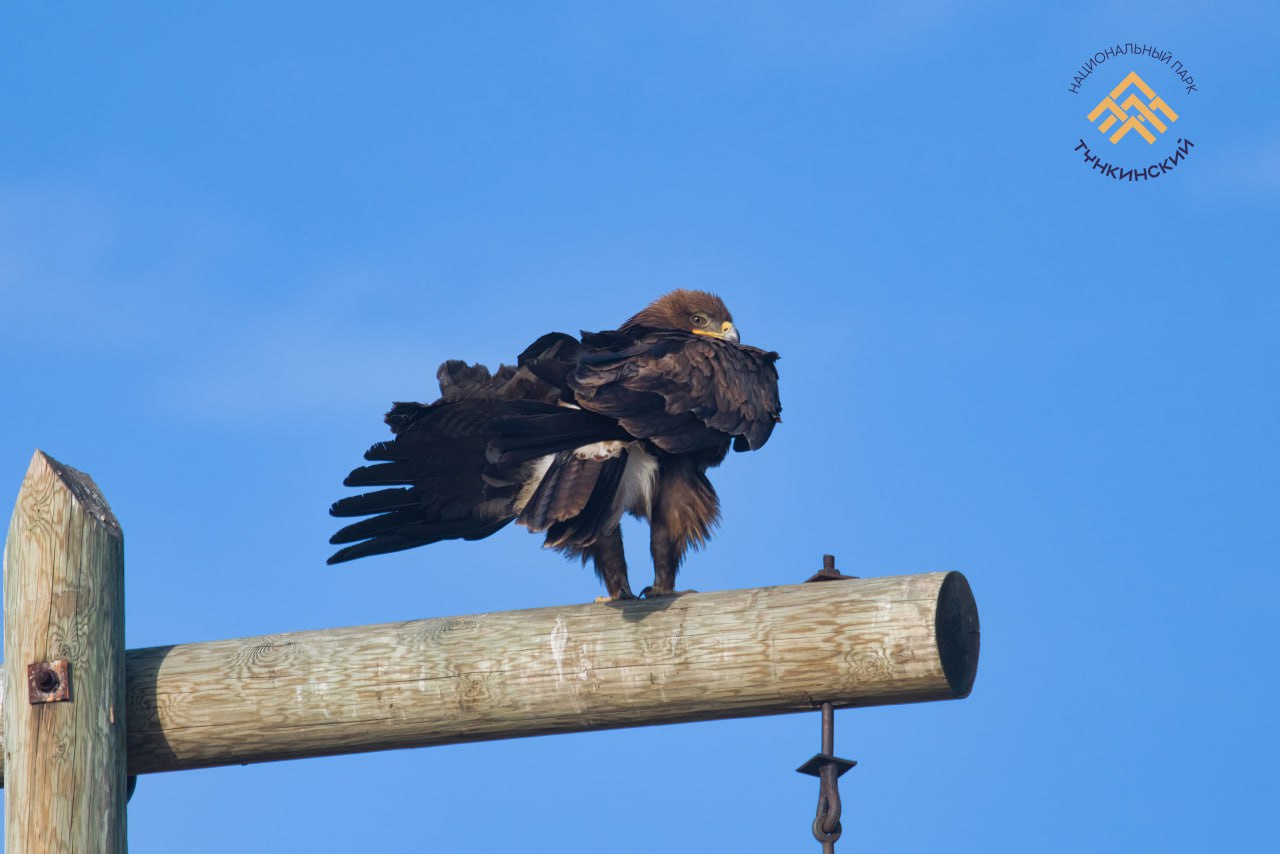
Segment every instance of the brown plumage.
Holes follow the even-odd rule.
[[[592,562],[611,599],[631,598],[619,523],[625,511],[650,521],[654,582],[642,595],[670,595],[686,549],[705,545],[719,517],[718,499],[705,473],[722,462],[729,450],[754,450],[765,444],[780,416],[775,353],[741,345],[729,312],[717,295],[678,289],[653,302],[614,331],[582,334],[580,340],[561,333],[546,334],[522,353],[516,366],[501,366],[495,374],[483,366],[449,360],[438,371],[442,397],[433,404],[396,403],[385,418],[396,438],[374,445],[364,456],[375,464],[356,468],[345,481],[347,486],[387,488],[343,499],[330,508],[334,516],[372,516],[337,531],[330,542],[348,545],[330,557],[330,564],[444,540],[484,538],[514,520],[545,535],[546,545]]]

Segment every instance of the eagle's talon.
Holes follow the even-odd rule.
[[[652,586],[648,586],[641,591],[638,598],[646,599],[665,598],[665,597],[678,596],[691,593],[697,593],[697,591],[692,589],[682,590],[662,590],[656,589]]]

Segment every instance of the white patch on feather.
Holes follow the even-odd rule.
[[[656,458],[645,451],[640,443],[633,443],[628,448],[627,460],[620,484],[618,510],[619,516],[624,510],[646,519],[650,514],[652,498],[656,483],[658,468],[658,462]]]
[[[516,515],[520,514],[534,494],[553,462],[555,455],[545,455],[534,460],[529,474],[521,488],[515,502],[513,509]]]
[[[608,440],[581,446],[575,449],[574,454],[579,460],[587,460],[602,461],[619,456],[624,446],[623,442],[615,440]]]

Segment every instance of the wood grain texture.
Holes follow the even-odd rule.
[[[5,799],[5,851],[22,852],[126,852],[126,725],[122,539],[119,525],[91,478],[37,451],[25,476],[12,517],[4,554],[4,642],[8,666],[4,673],[4,749],[7,789]],[[29,703],[26,665],[56,659],[70,661],[70,702]]]
[[[968,695],[977,661],[977,606],[958,572],[916,575],[694,594],[652,601],[578,605],[286,634],[135,650],[127,654],[129,773],[138,773],[598,729],[803,711],[829,700],[842,707],[952,699]],[[938,631],[974,632],[973,644],[966,637],[939,638]],[[961,649],[944,663],[942,649]]]

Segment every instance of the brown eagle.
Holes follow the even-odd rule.
[[[395,403],[385,418],[396,438],[373,445],[364,457],[373,463],[353,470],[343,483],[355,487],[389,487],[336,501],[329,512],[336,517],[372,516],[340,529],[329,542],[348,545],[329,558],[330,564],[456,538],[480,540],[515,520],[535,532],[545,532],[545,545],[592,563],[611,600],[632,598],[619,523],[624,511],[650,521],[654,583],[640,595],[670,596],[686,549],[704,545],[719,517],[718,500],[705,472],[723,461],[731,445],[737,452],[761,448],[781,418],[774,353],[741,344],[730,314],[720,297],[700,291],[676,290],[661,297],[614,331],[581,334],[580,339],[561,333],[548,333],[523,351],[516,366],[501,365],[497,372],[451,359],[438,369],[441,398],[432,404]]]

